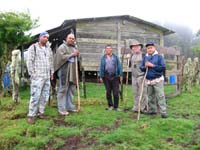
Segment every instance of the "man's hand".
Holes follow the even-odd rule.
[[[52,74],[50,77],[51,80],[54,80],[54,76]]]
[[[103,81],[103,79],[101,77],[100,80],[101,84]]]
[[[154,63],[153,65],[152,63],[148,61],[145,63],[145,67],[154,67]]]
[[[131,54],[129,52],[126,56],[127,59],[130,59],[131,58]]]
[[[74,58],[75,57],[79,55],[79,50],[75,49],[73,53]]]
[[[120,76],[120,82],[122,85],[123,81],[123,76]]]

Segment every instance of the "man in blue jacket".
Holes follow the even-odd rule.
[[[161,116],[163,118],[167,118],[166,105],[166,101],[164,91],[164,80],[163,71],[164,71],[166,67],[165,62],[163,56],[159,55],[154,44],[154,43],[151,42],[146,44],[147,53],[143,59],[140,68],[143,72],[146,72],[147,71],[146,79],[148,95],[149,103],[149,112],[148,112],[145,114],[152,115],[156,114],[157,110],[157,103],[160,110]]]
[[[121,64],[118,57],[113,53],[112,52],[112,46],[110,45],[106,45],[105,48],[105,54],[102,56],[100,64],[99,71],[100,82],[104,82],[104,83],[106,90],[106,96],[108,103],[108,110],[112,110],[114,109],[118,111],[120,111],[119,107],[118,109],[119,97],[119,79],[121,83],[123,79],[123,73],[122,69]],[[114,102],[114,104],[113,104],[111,92],[113,92]]]

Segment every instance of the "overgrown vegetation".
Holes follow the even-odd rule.
[[[38,19],[32,19],[29,13],[19,12],[9,11],[11,12],[1,12],[0,10],[0,81],[1,83],[2,75],[4,72],[5,65],[11,60],[11,54],[12,50],[13,50],[32,40],[30,30],[34,28],[38,27]],[[0,88],[1,90],[1,85]]]
[[[87,99],[81,99],[81,112],[77,113],[73,113],[66,117],[59,116],[57,110],[56,101],[52,99],[51,105],[46,108],[45,114],[49,116],[48,120],[37,119],[36,124],[32,125],[27,124],[26,118],[29,100],[29,90],[21,90],[20,95],[21,99],[19,104],[15,104],[11,99],[11,97],[1,98],[0,114],[0,149],[5,150],[11,149],[16,150],[36,150],[41,149],[52,150],[56,149],[63,150],[82,149],[93,150],[93,149],[130,150],[196,150],[200,149],[200,98],[199,87],[194,88],[192,93],[184,93],[180,96],[168,100],[168,110],[169,118],[163,120],[160,115],[152,116],[148,116],[141,114],[140,121],[137,123],[137,114],[130,111],[126,112],[107,111],[106,109],[105,91],[102,84],[97,85],[93,83],[87,83]],[[131,89],[131,85],[128,88],[128,96],[124,98],[127,102],[127,108],[131,108],[133,104]],[[170,92],[172,88],[170,87],[166,87],[166,92]],[[120,100],[120,106],[123,110],[123,104]]]

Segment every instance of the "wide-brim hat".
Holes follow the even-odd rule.
[[[130,43],[130,48],[131,50],[133,46],[137,46],[137,45],[141,46],[142,49],[143,47],[143,43],[142,45],[139,41],[135,40],[132,40]]]

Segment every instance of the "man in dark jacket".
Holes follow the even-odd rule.
[[[119,97],[119,79],[121,83],[123,79],[123,73],[121,65],[119,59],[116,55],[112,53],[112,46],[110,45],[106,45],[105,50],[105,54],[102,56],[99,69],[99,73],[100,81],[105,83],[104,84],[106,89],[106,95],[108,103],[108,110],[112,110],[114,109],[118,111],[120,111],[119,107],[118,109]],[[113,104],[111,92],[113,92],[114,102],[114,104]]]
[[[163,72],[165,69],[166,68],[164,58],[160,55],[158,53],[154,44],[154,43],[151,42],[146,44],[147,52],[146,56],[144,57],[140,67],[140,69],[144,72],[148,71],[147,72],[146,79],[148,95],[149,105],[149,112],[145,113],[147,114],[150,115],[156,114],[157,109],[157,103],[158,101],[158,106],[160,110],[162,119],[163,118],[167,118],[166,105],[166,101],[164,91],[164,79]]]

